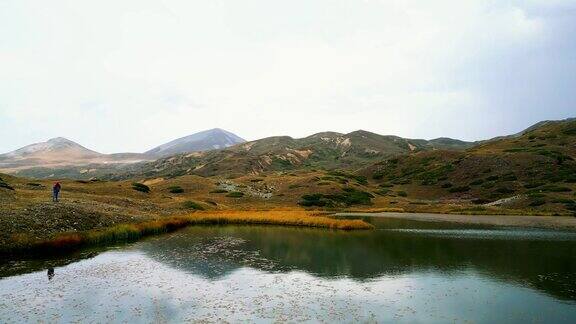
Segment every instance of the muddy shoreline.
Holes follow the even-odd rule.
[[[338,213],[334,216],[340,216],[381,217],[399,219],[434,222],[445,222],[465,224],[505,226],[550,229],[576,231],[576,217],[564,216],[516,216],[494,215],[467,215],[445,214],[421,213],[408,213],[386,212],[380,212],[378,213]]]

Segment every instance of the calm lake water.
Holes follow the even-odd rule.
[[[369,218],[379,228],[375,231],[339,232],[326,230],[257,226],[191,227],[182,231],[100,251],[84,251],[70,257],[48,260],[0,262],[0,323],[39,322],[173,322],[192,321],[215,322],[257,322],[286,321],[333,322],[482,323],[576,323],[576,233],[489,227],[480,227],[374,218]],[[53,275],[48,275],[48,267],[54,267]]]

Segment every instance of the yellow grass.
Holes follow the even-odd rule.
[[[56,252],[72,248],[89,245],[105,244],[115,242],[134,241],[142,237],[150,235],[169,232],[191,225],[221,225],[230,224],[251,225],[249,224],[311,227],[338,230],[362,230],[373,229],[372,225],[360,220],[336,219],[322,216],[317,213],[295,210],[285,211],[228,211],[200,212],[179,216],[132,224],[122,224],[102,229],[83,232],[57,234],[53,239],[38,241],[27,237],[23,234],[13,235],[13,242],[17,244],[10,250],[19,250],[36,249]]]

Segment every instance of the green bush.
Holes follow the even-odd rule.
[[[244,196],[244,193],[243,192],[235,191],[233,192],[231,192],[226,195],[226,197],[239,198]]]
[[[448,182],[443,184],[442,185],[441,187],[446,189],[449,188],[453,187],[453,184]]]
[[[470,186],[473,186],[480,185],[485,182],[483,181],[485,180],[479,179],[475,180],[470,183]]]
[[[14,190],[14,188],[7,183],[0,179],[0,188],[4,188],[10,190]]]
[[[460,186],[458,187],[454,187],[449,189],[448,191],[451,193],[460,193],[469,191],[471,188],[468,186]]]
[[[529,205],[530,206],[535,207],[543,205],[546,203],[546,200],[541,198],[537,198],[537,199],[532,200]]]
[[[218,194],[222,193],[226,193],[229,191],[222,189],[216,189],[209,192],[212,193],[218,193]]]
[[[517,179],[516,175],[512,174],[508,174],[503,176],[502,180],[507,181],[516,181]]]
[[[182,203],[182,206],[187,209],[200,210],[205,210],[205,208],[199,204],[193,201],[186,201]]]
[[[303,195],[299,203],[301,206],[305,206],[332,207],[336,205],[352,206],[353,205],[364,205],[371,204],[371,199],[375,197],[367,192],[357,190],[353,188],[345,188],[342,193],[334,194],[313,194]]]
[[[540,190],[548,192],[571,192],[572,190],[571,188],[553,185],[548,185],[541,188],[540,189]]]
[[[496,189],[496,192],[502,194],[510,194],[515,192],[516,191],[510,188],[502,187]]]
[[[543,182],[531,182],[529,183],[524,184],[524,186],[526,189],[530,189],[540,187],[546,184]]]
[[[383,179],[384,175],[384,173],[382,172],[374,172],[372,176],[372,179],[376,180],[380,180]]]
[[[184,191],[184,189],[179,186],[171,186],[173,187],[169,187],[168,189],[170,193],[183,193]]]
[[[404,191],[398,191],[397,194],[398,196],[402,197],[406,197],[409,195]]]
[[[134,189],[134,190],[146,193],[148,193],[150,192],[150,188],[148,186],[141,183],[132,183],[132,189]]]

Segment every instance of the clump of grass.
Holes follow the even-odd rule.
[[[182,206],[187,209],[200,210],[205,210],[205,208],[199,204],[193,201],[186,201],[182,203]]]
[[[184,189],[182,187],[178,186],[172,186],[168,188],[169,192],[172,193],[183,193],[184,191]]]
[[[243,192],[235,191],[233,192],[231,192],[226,195],[226,197],[237,198],[243,197],[244,195],[244,193]]]
[[[407,192],[403,191],[399,191],[398,190],[397,195],[401,197],[406,197],[408,196]]]
[[[218,194],[223,193],[227,193],[228,191],[224,189],[216,189],[209,192],[212,193],[216,193]]]
[[[134,190],[146,193],[148,193],[150,192],[150,188],[146,185],[141,183],[135,183],[137,182],[133,183],[132,184],[132,189],[134,189]]]

